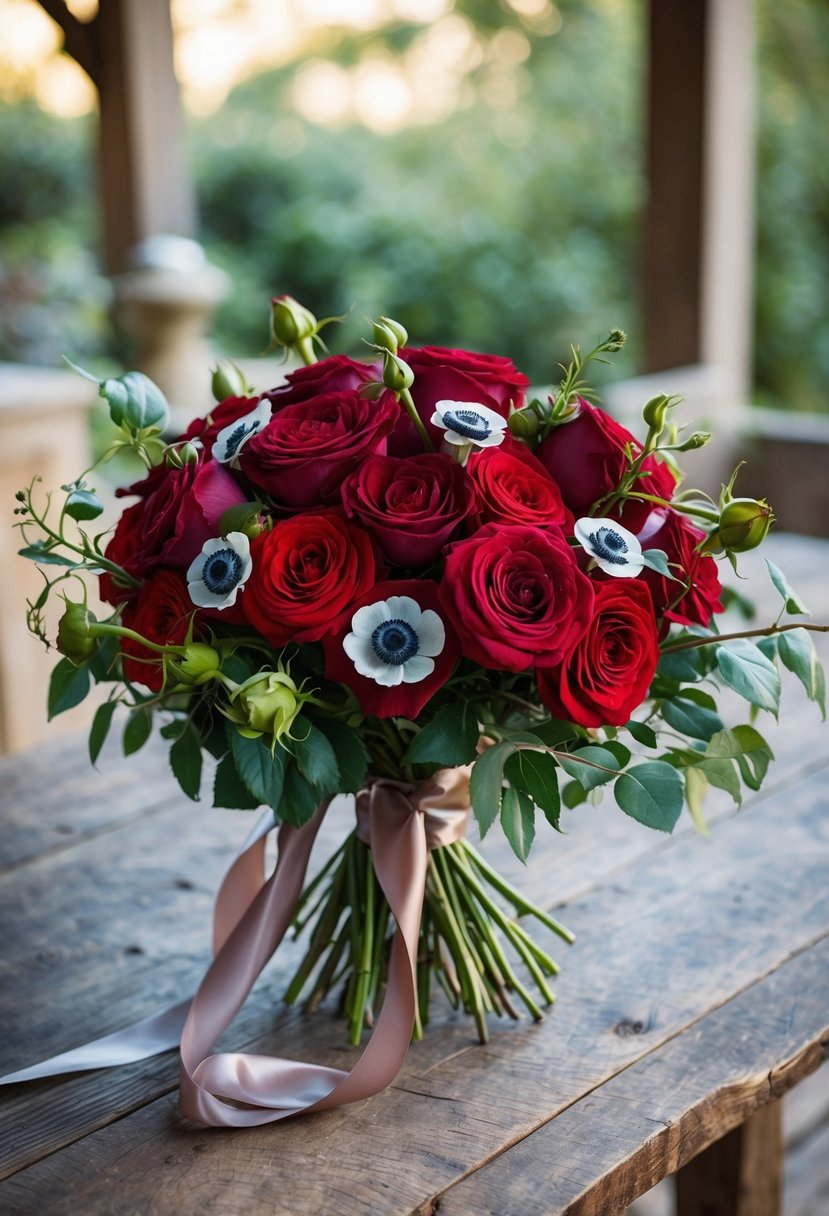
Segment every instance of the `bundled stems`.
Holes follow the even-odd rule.
[[[532,917],[569,943],[574,935],[506,882],[465,840],[435,850],[429,854],[423,912],[418,945],[413,1038],[420,1039],[428,1019],[433,976],[454,1009],[461,1007],[474,1018],[480,1042],[488,1041],[487,1015],[519,1017],[518,1003],[537,1021],[543,1017],[542,1005],[550,1006],[556,1000],[548,981],[560,968],[515,916]],[[374,872],[370,850],[353,832],[304,891],[295,915],[296,934],[312,924],[308,948],[284,998],[291,1005],[307,990],[305,1006],[311,1012],[342,982],[350,1043],[358,1045],[364,1029],[373,1027],[382,1001],[388,975],[388,957],[396,925]],[[516,973],[512,955],[527,977],[527,982]],[[505,911],[501,901],[511,905],[512,913]]]

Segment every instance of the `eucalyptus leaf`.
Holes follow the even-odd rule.
[[[621,774],[614,784],[614,795],[617,803],[623,811],[646,826],[671,833],[680,816],[684,801],[684,784],[678,770],[663,761],[647,761],[632,768]]]
[[[508,758],[504,769],[506,777],[514,788],[528,795],[545,816],[552,826],[558,830],[561,808],[561,800],[558,786],[557,765],[554,759],[546,752],[524,748]]]
[[[707,741],[718,731],[722,730],[724,725],[718,714],[710,708],[695,703],[680,693],[676,698],[663,701],[661,705],[661,712],[664,719],[668,724],[680,733],[691,738]]]
[[[796,629],[781,633],[778,638],[779,656],[785,667],[798,677],[803,685],[810,700],[815,701],[819,706],[824,721],[826,717],[825,690],[825,676],[812,637],[806,629]]]
[[[786,612],[792,615],[808,615],[809,611],[798,595],[791,587],[782,571],[770,559],[764,558],[772,582],[784,601]]]
[[[746,639],[738,639],[717,648],[717,663],[722,680],[752,704],[769,711],[776,716],[779,711],[781,686],[779,673],[773,663],[754,645]]]

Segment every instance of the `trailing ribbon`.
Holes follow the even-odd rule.
[[[357,796],[358,835],[371,846],[375,872],[396,922],[385,1000],[369,1043],[350,1072],[278,1057],[233,1053],[209,1054],[215,1042],[230,1024],[291,923],[315,839],[327,809],[325,803],[303,827],[280,826],[277,839],[277,864],[270,878],[264,878],[265,837],[271,824],[266,820],[252,834],[226,874],[217,897],[214,915],[214,957],[191,1004],[181,1003],[130,1028],[1,1079],[0,1085],[86,1068],[110,1066],[152,1056],[177,1044],[182,1015],[187,1015],[180,1036],[181,1066],[180,1109],[184,1115],[208,1126],[252,1126],[364,1099],[382,1091],[398,1074],[409,1045],[416,1007],[416,959],[429,850],[463,838],[469,819],[469,767],[442,770],[416,786],[380,779]]]

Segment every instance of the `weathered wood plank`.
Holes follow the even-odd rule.
[[[349,1213],[412,1210],[585,1095],[829,933],[829,894],[825,882],[829,833],[822,779],[814,776],[790,790],[784,805],[772,797],[720,825],[716,845],[696,837],[673,840],[571,906],[567,915],[581,938],[568,957],[568,987],[555,1016],[541,1025],[500,1028],[487,1048],[472,1047],[467,1026],[439,1018],[425,1043],[414,1047],[398,1084],[371,1102],[281,1127],[215,1135],[175,1121],[170,1095],[19,1173],[0,1188],[0,1204],[10,1211],[98,1212],[237,1211],[241,1196],[252,1211]],[[276,1031],[257,1040],[259,1047],[340,1063],[348,1054],[334,1051],[330,1026],[278,1017]],[[279,1161],[279,1184],[276,1192],[272,1161]]]
[[[779,1096],[821,1065],[829,1048],[829,937],[798,956],[571,1106],[530,1136],[439,1197],[432,1209],[444,1216],[513,1216],[534,1211],[549,1216],[586,1216],[631,1202],[667,1173],[680,1169],[679,1178],[686,1181],[677,1216],[766,1216],[776,1210],[766,1205],[775,1198],[775,1153],[779,1146]],[[741,1150],[745,1170],[738,1172]]]

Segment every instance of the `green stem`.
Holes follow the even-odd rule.
[[[360,951],[351,1022],[350,1040],[353,1046],[359,1046],[365,1021],[368,991],[372,968],[372,960],[374,949],[375,913],[374,904],[376,883],[371,855],[367,856],[362,890],[364,894],[364,914],[360,939]]]
[[[310,366],[316,363],[317,359],[311,336],[298,339],[294,345],[294,349],[306,366]]]
[[[701,638],[691,638],[663,647],[660,654],[667,654],[717,643],[751,637],[772,636],[796,629],[804,629],[811,632],[825,633],[829,631],[829,624],[790,623],[782,626],[775,623],[767,627],[724,634],[719,634]]]
[[[404,406],[416,429],[426,451],[431,453],[435,450],[434,445],[416,407],[409,389],[403,389],[399,394],[399,399]]]
[[[540,908],[529,901],[497,873],[468,842],[462,841],[460,846],[474,865],[492,886],[512,904],[520,915],[525,914],[532,915],[569,944],[575,942],[575,935]]]

